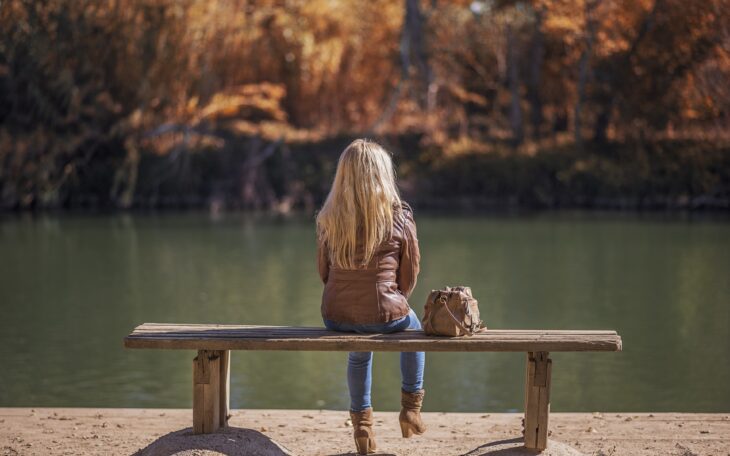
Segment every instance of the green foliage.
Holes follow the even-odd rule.
[[[681,141],[663,141],[651,144],[587,144],[588,152],[581,152],[572,147],[544,151],[532,156],[509,153],[473,153],[439,161],[421,177],[427,191],[414,195],[421,206],[505,207],[514,206],[549,208],[572,207],[635,208],[730,208],[730,145],[719,148],[704,143]]]

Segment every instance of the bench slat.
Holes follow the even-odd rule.
[[[124,341],[125,348],[185,349],[206,350],[287,350],[326,351],[542,351],[550,352],[561,351],[621,351],[621,339],[615,331],[547,330],[489,330],[471,337],[454,338],[425,336],[422,331],[411,330],[390,334],[360,334],[329,331],[323,328],[274,326],[146,323],[137,327]]]
[[[321,326],[313,327],[302,327],[271,325],[252,325],[230,324],[187,324],[153,323],[147,322],[135,327],[135,331],[154,330],[159,328],[172,329],[183,329],[187,328],[200,329],[245,329],[249,328],[258,329],[281,329],[297,331],[328,331]],[[615,330],[562,330],[514,329],[490,329],[490,332],[505,332],[509,333],[516,332],[523,332],[532,333],[542,331],[546,331],[554,334],[565,333],[572,334],[576,333],[617,334]]]

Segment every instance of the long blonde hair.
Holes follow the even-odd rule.
[[[379,244],[391,237],[395,209],[401,208],[401,200],[395,182],[395,173],[389,153],[378,144],[366,139],[357,139],[345,148],[339,159],[332,187],[316,219],[318,237],[326,245],[333,265],[346,269],[355,269],[368,264]],[[358,241],[358,236],[362,236],[363,255],[361,264],[356,264],[356,252]]]

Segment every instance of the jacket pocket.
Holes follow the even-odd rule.
[[[398,290],[397,284],[393,281],[382,281],[375,283],[378,302],[379,313],[383,321],[389,321],[395,318],[405,315],[408,311],[408,305],[406,299]]]

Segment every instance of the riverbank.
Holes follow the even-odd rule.
[[[290,410],[233,410],[229,428],[221,433],[196,437],[190,433],[191,411],[186,409],[13,408],[0,408],[0,455],[161,455],[215,455],[272,454],[340,455],[352,452],[351,429],[346,411]],[[647,413],[554,413],[550,415],[551,443],[546,455],[682,455],[730,455],[730,414]],[[521,413],[426,413],[424,419],[429,427],[426,435],[402,440],[397,425],[397,412],[375,412],[375,430],[380,454],[417,455],[522,455],[520,447]]]
[[[471,142],[452,147],[424,146],[422,135],[404,134],[380,138],[386,148],[393,153],[402,194],[416,209],[483,211],[558,209],[693,211],[727,212],[730,208],[730,143],[726,141],[671,140],[587,143],[582,148],[569,143],[547,141],[517,150],[505,145]],[[227,146],[169,154],[143,148],[131,163],[125,160],[125,151],[119,150],[94,157],[70,178],[60,170],[53,172],[40,168],[42,175],[35,175],[36,166],[27,166],[32,171],[0,168],[0,213],[28,210],[117,210],[207,209],[214,213],[227,210],[248,210],[286,213],[299,209],[311,213],[319,207],[327,196],[340,153],[356,136],[341,135],[314,141],[283,143],[231,138]]]

